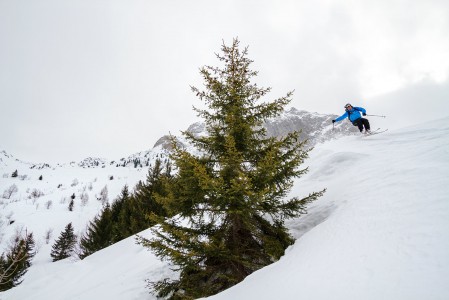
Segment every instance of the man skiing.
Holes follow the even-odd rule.
[[[349,103],[348,103],[344,106],[345,108],[345,113],[341,116],[333,120],[332,119],[332,123],[338,122],[346,118],[347,116],[350,121],[351,121],[353,125],[358,127],[361,133],[367,134],[371,133],[370,129],[370,125],[368,119],[362,118],[361,113],[365,116],[366,116],[366,111],[364,108],[360,107],[354,107]],[[365,132],[363,132],[364,127],[365,128]]]

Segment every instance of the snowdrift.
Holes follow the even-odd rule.
[[[279,261],[250,275],[240,284],[208,299],[331,299],[335,300],[368,299],[449,299],[449,117],[442,119],[369,137],[352,136],[317,145],[304,165],[309,166],[310,172],[296,182],[291,194],[301,196],[326,187],[328,192],[310,207],[307,215],[288,222],[288,226],[297,240]],[[38,256],[20,286],[0,294],[2,300],[23,299],[43,300],[54,299],[110,299],[156,299],[145,287],[145,279],[156,280],[173,275],[167,263],[161,262],[150,252],[135,243],[132,236],[81,261],[70,259],[52,263],[49,257]]]

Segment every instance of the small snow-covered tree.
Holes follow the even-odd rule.
[[[16,170],[12,173],[11,177],[16,178],[14,177],[18,177],[18,170]]]
[[[72,198],[70,202],[69,201],[69,206],[68,207],[69,211],[73,211],[74,205],[74,201]]]

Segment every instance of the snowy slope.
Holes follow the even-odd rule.
[[[311,229],[299,239],[279,262],[251,275],[242,283],[210,299],[407,299],[449,299],[449,118],[368,138],[348,137],[317,147],[309,159],[310,174],[295,186],[296,193],[327,186],[328,191],[303,220],[307,222],[304,229],[300,222],[291,222],[299,238],[303,230]]]
[[[101,210],[102,204],[98,199],[101,191],[106,187],[110,203],[119,194],[123,186],[127,184],[132,188],[140,180],[144,180],[148,170],[137,168],[118,168],[114,166],[107,166],[103,168],[85,168],[77,166],[67,165],[52,168],[36,169],[30,169],[28,164],[15,160],[9,161],[3,160],[6,165],[1,168],[0,189],[0,252],[4,251],[8,243],[9,238],[18,230],[26,230],[33,232],[36,241],[39,246],[46,243],[45,235],[52,230],[53,242],[68,223],[72,222],[76,233],[80,233],[85,229],[85,225]],[[4,193],[14,186],[18,190],[9,197],[4,198]],[[68,207],[72,195],[75,195],[73,211],[69,211]],[[12,178],[10,174],[17,169],[19,177]],[[42,175],[42,180],[38,179]]]
[[[59,164],[53,166],[44,163],[36,164],[23,161],[4,151],[0,151],[0,253],[7,249],[10,238],[18,231],[25,231],[32,232],[38,245],[43,247],[45,251],[39,251],[39,255],[49,255],[49,250],[43,244],[52,244],[67,224],[71,221],[78,236],[84,231],[88,222],[101,211],[104,203],[98,200],[101,196],[101,191],[107,189],[107,202],[112,203],[126,184],[131,191],[139,180],[145,180],[149,169],[158,157],[163,160],[167,158],[167,151],[161,147],[155,147],[150,150],[137,153],[130,156],[113,161],[109,161],[105,159],[89,157],[78,163],[74,162]],[[73,211],[67,210],[73,194],[75,195]],[[18,176],[12,178],[12,173],[17,170]]]
[[[327,193],[310,207],[309,214],[287,223],[297,241],[280,261],[254,273],[238,285],[209,299],[374,299],[449,299],[449,117],[444,119],[368,137],[351,136],[317,145],[306,162],[311,172],[297,181],[291,194],[300,196],[327,187]],[[20,299],[84,299],[155,299],[145,287],[145,279],[156,280],[168,276],[173,276],[167,264],[159,261],[152,253],[135,244],[132,236],[81,261],[70,259],[52,263],[48,254],[49,245],[44,244],[20,286],[0,294],[1,300]]]

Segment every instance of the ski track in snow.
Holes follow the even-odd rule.
[[[305,196],[309,193],[327,188],[325,195],[310,205],[307,214],[286,223],[297,240],[279,261],[250,275],[240,284],[208,299],[331,299],[335,300],[368,299],[437,299],[449,299],[449,117],[398,130],[393,130],[365,139],[358,136],[351,136],[317,145],[304,165],[309,167],[310,172],[296,181],[290,196]],[[135,243],[134,238],[130,237],[81,261],[70,259],[52,263],[49,257],[50,245],[43,244],[21,286],[0,294],[1,300],[22,299],[44,300],[51,299],[118,299],[156,299],[145,287],[145,279],[154,280],[176,276],[166,262],[161,262],[150,252]],[[59,220],[57,215],[63,213],[55,208],[45,216],[58,219],[62,230],[68,220],[66,215]],[[36,228],[43,219],[31,218],[27,226]],[[110,194],[117,194],[126,180],[122,179]],[[145,173],[132,175],[134,181],[145,177]],[[22,215],[18,205],[13,212],[17,216]],[[84,215],[79,214],[80,223],[87,221]],[[100,182],[96,188],[101,188],[105,182]],[[58,236],[60,231],[54,231],[54,237]],[[96,211],[93,205],[89,211]],[[0,185],[1,193],[5,185]]]

